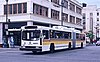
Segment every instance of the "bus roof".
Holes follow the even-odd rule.
[[[82,33],[80,31],[73,28],[71,28],[60,26],[56,26],[50,27],[40,26],[35,25],[31,26],[22,26],[21,29],[24,30],[35,30],[33,29],[40,30],[55,30],[60,31],[71,32]]]

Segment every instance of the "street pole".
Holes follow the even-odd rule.
[[[6,34],[5,33],[6,41],[6,47],[8,48],[9,47],[8,42],[8,0],[4,0],[6,1],[6,19],[5,28],[5,32]]]
[[[99,35],[98,30],[99,26],[94,27],[96,30],[96,35],[95,33],[96,41],[98,40],[97,34],[99,37],[98,33]]]
[[[92,27],[91,25],[92,36],[91,41],[92,45],[93,43],[93,15],[91,15],[90,19]]]
[[[8,21],[8,0],[6,0],[6,24]]]
[[[96,42],[97,40],[97,26],[96,28]]]
[[[63,16],[63,12],[64,0],[62,0],[61,3],[61,26],[63,26],[63,18],[62,20]]]

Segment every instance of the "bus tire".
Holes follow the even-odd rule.
[[[50,52],[53,53],[54,53],[55,49],[54,43],[51,43],[50,46]]]
[[[81,42],[81,48],[83,48],[83,42]]]
[[[36,51],[32,51],[33,54],[36,54],[38,52]]]
[[[68,48],[71,49],[71,42],[69,42]]]

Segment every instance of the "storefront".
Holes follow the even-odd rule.
[[[7,37],[9,38],[12,37],[14,38],[14,45],[19,46],[21,45],[21,27],[27,25],[36,25],[49,27],[56,26],[56,25],[47,24],[43,23],[35,22],[12,22],[8,23],[8,31],[7,29],[8,33]],[[5,23],[3,23],[3,29],[4,27],[3,32],[3,37],[6,36]]]

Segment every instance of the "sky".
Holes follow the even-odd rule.
[[[98,8],[100,8],[100,0],[77,0],[78,2],[83,3],[87,3],[89,5],[97,5]]]

